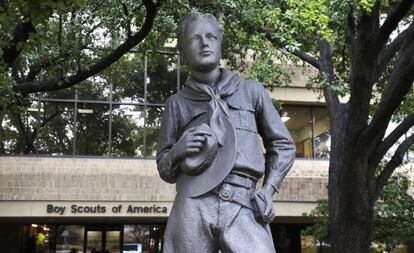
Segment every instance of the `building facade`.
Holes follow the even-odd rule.
[[[0,180],[1,190],[0,213],[0,239],[3,252],[69,252],[74,248],[78,252],[91,252],[94,247],[98,252],[105,248],[112,252],[125,252],[128,247],[138,246],[143,247],[141,252],[161,252],[162,244],[162,235],[175,195],[175,187],[162,181],[158,175],[154,159],[92,158],[28,157],[5,156],[0,158]],[[327,196],[327,162],[298,159],[284,182],[279,195],[274,200],[277,216],[272,226],[276,243],[280,247],[287,243],[285,252],[300,252],[300,231],[311,221],[302,213],[309,213],[315,206],[316,201]],[[51,251],[30,251],[34,246],[34,240],[38,249],[43,244]],[[45,235],[44,241],[39,242],[39,234]],[[292,247],[298,247],[293,251]]]
[[[29,100],[29,106],[18,112],[10,112],[0,116],[0,238],[1,252],[20,253],[39,252],[111,252],[150,253],[161,252],[163,243],[163,233],[175,195],[175,185],[167,184],[159,178],[154,157],[159,127],[159,119],[162,113],[165,99],[179,89],[184,78],[180,67],[179,56],[170,52],[147,52],[143,54],[133,53],[131,57],[136,57],[137,64],[127,77],[119,79],[101,75],[70,89],[33,95]],[[277,88],[270,92],[271,97],[282,102],[279,111],[296,144],[297,158],[274,201],[277,216],[271,226],[277,252],[309,252],[307,238],[301,235],[301,231],[312,222],[306,215],[315,207],[318,201],[327,197],[328,162],[330,147],[329,120],[326,109],[316,93],[305,88],[306,80],[315,73],[307,68],[298,69],[292,67],[295,74],[289,87]]]

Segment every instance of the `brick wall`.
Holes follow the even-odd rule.
[[[93,201],[173,201],[175,194],[175,186],[164,182],[159,178],[156,168],[155,160],[149,159],[120,159],[98,158],[73,158],[51,157],[31,157],[5,156],[0,158],[0,200],[14,200]],[[279,201],[306,202],[312,202],[327,197],[327,174],[328,162],[317,160],[297,160],[282,185],[280,193],[275,199]]]

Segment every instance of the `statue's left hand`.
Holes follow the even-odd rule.
[[[253,200],[256,204],[257,210],[259,214],[259,215],[265,223],[269,223],[273,220],[275,216],[275,212],[273,206],[273,200],[274,188],[269,185],[265,184],[263,188],[256,191],[255,192],[253,196]]]

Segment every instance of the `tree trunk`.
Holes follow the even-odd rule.
[[[331,252],[340,253],[364,253],[368,252],[371,240],[371,235],[373,220],[373,208],[367,199],[366,189],[353,183],[358,180],[349,175],[347,180],[345,181],[349,183],[349,186],[343,185],[336,187],[338,189],[331,190],[336,186],[331,186],[329,194],[331,199],[336,199],[335,208],[330,208],[330,230]],[[331,205],[332,200],[329,204]]]
[[[407,253],[414,253],[414,241],[409,241],[406,243],[407,247]]]
[[[332,156],[330,160],[329,177],[329,210],[330,218],[329,232],[331,247],[331,252],[338,253],[367,253],[370,247],[373,222],[373,203],[372,198],[374,177],[368,173],[368,153],[366,148],[357,139],[358,134],[351,131],[346,131],[347,128],[352,130],[352,127],[342,127],[337,125],[332,128]],[[346,122],[340,125],[345,126]]]

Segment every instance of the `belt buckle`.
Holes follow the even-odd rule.
[[[223,184],[220,189],[219,194],[220,198],[226,201],[230,200],[233,197],[234,193],[234,189],[231,185],[227,184]]]

